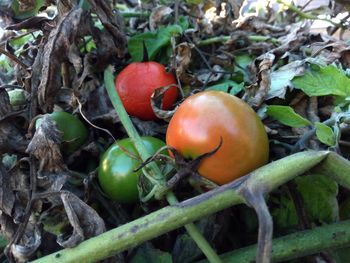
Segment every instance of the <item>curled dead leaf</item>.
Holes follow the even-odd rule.
[[[159,25],[164,24],[168,16],[173,13],[173,9],[167,6],[159,6],[153,10],[149,18],[149,25],[151,30],[155,30],[158,26]]]
[[[164,110],[162,109],[163,103],[163,99],[165,92],[169,89],[175,85],[170,85],[164,87],[158,88],[154,91],[151,97],[151,106],[154,112],[157,117],[166,121],[170,121],[170,119],[175,112],[176,110],[176,108],[172,110]]]

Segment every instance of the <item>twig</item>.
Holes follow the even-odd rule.
[[[200,57],[203,61],[204,63],[210,71],[212,71],[212,67],[210,65],[208,61],[202,53],[200,49],[195,44],[185,33],[184,35],[185,37],[188,42],[192,43],[195,50],[196,50]]]
[[[28,66],[17,58],[16,56],[8,52],[2,48],[0,46],[0,53],[5,55],[10,59],[22,67],[24,70],[28,71]]]
[[[314,127],[303,135],[292,148],[291,153],[295,153],[299,151],[304,148],[307,142],[312,139],[316,132],[316,128]],[[336,121],[334,117],[332,117],[322,123],[328,126],[334,125],[335,121]]]
[[[179,14],[179,8],[180,2],[179,0],[175,0],[174,8],[175,14],[175,24],[179,23],[178,22]]]
[[[350,17],[350,14],[347,15],[347,16],[342,19],[341,18],[340,24],[344,24]],[[337,26],[334,27],[330,30],[329,35],[333,35],[339,28],[340,27],[335,27]]]
[[[298,223],[301,231],[302,230],[311,229],[311,225],[309,219],[305,210],[303,197],[302,196],[298,190],[294,181],[291,181],[287,183],[287,185],[290,196],[295,206],[297,212],[298,218]]]

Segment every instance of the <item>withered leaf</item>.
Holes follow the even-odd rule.
[[[223,76],[224,69],[220,66],[218,65],[214,65],[212,69],[213,70],[201,70],[197,72],[195,74],[198,80],[203,84],[207,84],[211,82],[215,82],[221,79]]]
[[[190,64],[192,55],[191,49],[193,48],[193,44],[190,44],[186,42],[185,42],[178,44],[175,48],[175,65],[172,67],[175,68],[177,76],[181,79],[184,77],[181,77],[185,74]]]
[[[122,31],[123,27],[123,23],[121,19],[117,15],[116,11],[112,11],[108,3],[104,1],[88,0],[89,4],[90,4],[92,9],[97,15],[108,32],[112,35],[115,45],[116,54],[120,57],[123,57],[125,53],[126,43],[127,43],[125,34]]]
[[[249,31],[260,32],[267,34],[271,32],[282,32],[284,29],[278,26],[272,25],[267,23],[266,19],[254,15],[251,15],[247,16],[242,16],[234,22],[236,26],[237,29]]]
[[[27,225],[26,231],[21,239],[19,244],[12,244],[11,247],[11,252],[17,262],[21,263],[22,262],[27,262],[30,257],[35,253],[41,244],[41,231],[40,231],[38,226],[34,220],[34,216],[32,216],[31,219]]]
[[[61,198],[68,217],[69,221],[73,228],[73,232],[71,236],[67,239],[63,239],[63,236],[58,237],[57,242],[63,247],[74,247],[82,241],[89,238],[100,234],[105,231],[105,225],[103,219],[92,208],[82,201],[76,196],[69,192],[65,191],[61,193]]]
[[[258,61],[262,61],[259,64],[258,69],[259,67],[258,76],[258,82],[250,86],[247,90],[244,96],[244,97],[251,106],[255,108],[259,108],[266,98],[268,94],[270,88],[271,82],[270,74],[272,65],[273,65],[275,57],[275,55],[271,53],[267,53],[255,59]]]
[[[51,31],[48,41],[44,47],[42,57],[43,57],[41,75],[42,73],[40,84],[38,88],[38,99],[39,105],[43,110],[45,112],[52,110],[54,99],[58,89],[61,87],[60,71],[61,63],[67,60],[67,55],[70,48],[74,43],[78,31],[82,12],[82,8],[73,9],[60,19],[55,29]]]
[[[166,6],[159,6],[153,10],[149,18],[149,25],[151,30],[155,30],[157,27],[157,26],[165,23],[164,19],[172,13],[173,13],[173,11],[170,7]]]
[[[13,178],[11,178],[11,175],[6,170],[3,165],[1,161],[0,164],[0,208],[1,212],[6,214],[7,215],[11,216],[13,208],[15,201],[14,187],[11,183],[13,182]]]
[[[16,127],[14,122],[9,119],[5,119],[7,120],[0,121],[0,154],[9,153],[20,152],[24,152],[28,142],[27,141],[24,137],[24,134]]]
[[[34,16],[36,17],[32,17],[20,22],[6,27],[7,30],[14,30],[18,31],[24,29],[43,29],[46,25],[48,23],[52,20],[45,17],[39,16]]]
[[[166,121],[169,121],[172,116],[176,110],[176,108],[172,110],[163,110],[162,108],[163,104],[163,100],[165,92],[171,88],[175,87],[173,86],[175,85],[171,85],[163,87],[162,87],[155,90],[151,96],[151,106],[154,112],[157,117]]]
[[[39,162],[38,178],[41,184],[45,184],[48,189],[50,184],[51,190],[60,190],[64,183],[68,175],[66,166],[64,163],[62,155],[60,151],[61,133],[52,119],[48,115],[44,115],[41,121],[41,125],[37,129],[32,139],[27,148],[26,152],[34,156]]]
[[[7,91],[3,88],[0,88],[0,121],[4,119],[6,117],[11,113],[12,109],[9,98]]]

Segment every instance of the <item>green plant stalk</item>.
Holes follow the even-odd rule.
[[[150,12],[135,12],[127,11],[123,11],[119,13],[125,18],[130,18],[134,17],[141,18],[146,18],[150,16]]]
[[[196,43],[199,46],[209,45],[212,44],[225,42],[231,39],[231,36],[217,36],[219,37],[215,37],[202,40]],[[272,43],[277,45],[281,43],[280,42],[278,39],[272,37],[266,36],[254,35],[250,35],[252,36],[248,36],[248,38],[250,41],[257,42],[262,42],[269,41]]]
[[[77,247],[65,249],[33,261],[37,263],[95,262],[111,256],[115,254],[136,246],[143,242],[151,239],[209,215],[234,205],[244,203],[244,199],[238,194],[241,187],[249,185],[254,188],[258,185],[266,185],[267,189],[275,189],[285,182],[290,180],[315,166],[327,157],[328,152],[323,152],[309,151],[295,154],[273,162],[240,179],[193,198],[189,199],[178,204],[166,207],[143,217],[80,243]]]
[[[295,13],[300,17],[305,19],[316,20],[324,21],[328,22],[337,27],[343,28],[343,26],[342,25],[335,22],[329,19],[325,18],[320,18],[316,16],[308,14],[300,10],[295,6],[291,4],[287,3],[283,0],[277,0],[277,3],[279,3],[285,6],[291,11]]]
[[[143,161],[147,160],[150,156],[143,144],[141,139],[138,133],[132,123],[126,111],[118,94],[115,89],[114,81],[114,77],[111,70],[107,68],[104,74],[104,80],[108,94],[112,103],[115,108],[120,119],[129,136]],[[221,261],[217,254],[207,241],[198,230],[194,224],[190,223],[186,228],[187,231],[191,237],[202,250],[203,252],[212,263],[220,263]],[[165,178],[162,174],[157,164],[153,162],[147,165],[150,168],[148,172],[155,178],[163,179],[165,184]],[[169,199],[173,205],[176,201],[176,197],[172,194],[168,194]]]
[[[320,173],[324,174],[333,178],[338,183],[344,187],[348,189],[350,189],[350,178],[349,167],[350,165],[348,160],[337,154],[333,152],[330,152],[326,159],[314,170],[316,170]]]
[[[107,68],[104,73],[104,82],[106,86],[107,91],[111,101],[128,135],[132,141],[136,149],[140,156],[143,161],[150,157],[150,156],[143,144],[141,139],[137,131],[131,121],[125,109],[119,96],[115,90],[114,77],[111,70]],[[158,179],[162,178],[160,169],[156,164],[152,162],[146,166],[151,169],[147,172],[151,172],[151,175]]]
[[[290,260],[313,254],[326,249],[336,249],[350,245],[350,220],[340,222],[319,227],[313,229],[295,233],[282,237],[274,239],[273,243],[272,262],[277,262]],[[256,253],[257,245],[251,246],[229,252],[221,255],[222,260],[228,263],[232,262],[247,263],[254,262]],[[207,263],[206,259],[196,263]]]
[[[188,233],[191,233],[191,237],[196,240],[196,243],[201,250],[205,255],[209,261],[210,262],[222,262],[220,258],[213,249],[207,241],[199,231],[197,227],[193,224],[187,224],[184,226]],[[169,191],[166,196],[167,200],[170,205],[174,205],[178,204],[178,201],[176,197],[172,191]],[[209,251],[209,253],[206,252]]]

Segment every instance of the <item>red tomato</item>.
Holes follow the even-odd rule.
[[[151,96],[155,89],[173,84],[176,85],[176,81],[174,75],[170,73],[167,73],[164,66],[156,62],[138,62],[129,64],[125,69],[120,72],[116,79],[115,84],[116,89],[128,114],[144,120],[156,120],[157,118],[154,113],[151,106]],[[177,87],[173,86],[164,94],[163,107],[164,110],[170,109],[176,100],[178,95]]]
[[[204,177],[220,185],[230,182],[237,178],[245,175],[268,162],[269,150],[268,138],[264,126],[258,116],[250,106],[238,98],[229,94],[218,91],[204,91],[188,97],[179,107],[176,111],[170,122],[167,130],[166,139],[167,144],[173,147],[178,151],[186,158],[195,158],[214,149],[219,145],[220,137],[223,139],[223,144],[215,154],[203,160],[199,167],[198,172]]]

